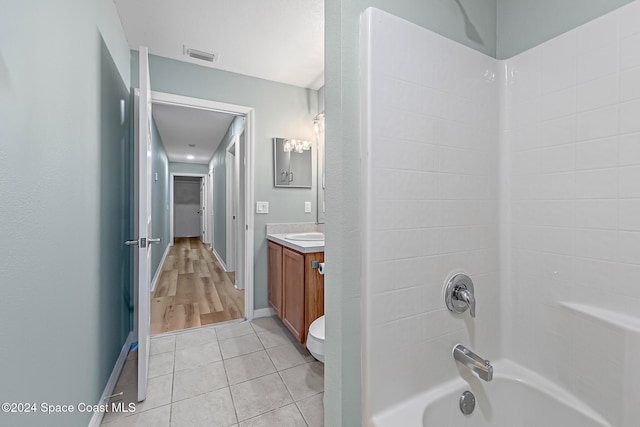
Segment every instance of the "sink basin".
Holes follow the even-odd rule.
[[[305,233],[299,233],[286,235],[285,238],[289,240],[298,241],[323,241],[325,238],[323,233],[317,232],[309,232]]]

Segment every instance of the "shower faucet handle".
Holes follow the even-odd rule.
[[[445,285],[445,302],[447,307],[450,311],[458,314],[463,313],[468,309],[469,309],[471,317],[475,317],[476,309],[476,302],[473,283],[470,277],[466,274],[460,273],[452,276]]]
[[[470,313],[471,317],[475,318],[475,309],[476,303],[475,298],[472,291],[471,293],[468,288],[464,285],[458,285],[454,290],[453,294],[453,298],[463,302],[468,306]]]

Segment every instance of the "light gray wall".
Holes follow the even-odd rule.
[[[503,59],[511,57],[552,38],[632,1],[632,0],[523,0],[497,0],[497,37],[496,58]]]
[[[166,151],[156,125],[155,120],[153,120],[152,137],[152,233],[154,238],[161,238],[161,243],[152,245],[152,275],[156,274],[158,269],[161,268],[160,262],[169,244],[170,232],[170,216],[169,195],[170,187],[169,164]],[[158,177],[158,181],[155,180],[155,173]]]
[[[325,158],[324,152],[325,136],[324,130],[322,130],[316,139],[318,141],[317,166],[319,169],[317,173],[318,187],[317,194],[317,222],[324,224],[325,222],[325,214],[323,209],[325,198],[324,190],[322,186],[322,180]],[[325,111],[325,87],[323,86],[318,91],[318,112],[321,113]]]
[[[318,91],[318,111],[319,113],[324,111],[325,107],[325,88],[323,85]]]
[[[325,83],[327,172],[326,177],[326,263],[329,267],[325,276],[326,350],[325,391],[325,424],[332,426],[356,426],[361,424],[360,325],[361,284],[360,279],[360,147],[359,34],[359,16],[369,5],[385,10],[490,55],[495,53],[496,0],[463,0],[457,1],[423,0],[325,0]],[[465,13],[469,21],[465,24]],[[464,6],[464,14],[459,6]]]
[[[97,403],[131,327],[130,249],[122,243],[130,236],[131,147],[129,137],[129,50],[113,1],[64,0],[56,2],[35,0],[28,2],[3,2],[0,25],[0,192],[2,199],[0,206],[0,279],[3,295],[0,301],[0,365],[2,369],[0,402]],[[0,414],[0,424],[15,426],[87,426],[92,414],[82,413],[47,415],[39,412],[34,414]],[[120,100],[125,100],[126,111],[124,124],[120,119]]]
[[[312,120],[317,113],[317,91],[293,86],[150,55],[150,73],[152,90],[251,107],[255,109],[254,149],[255,169],[255,201],[270,201],[270,214],[255,215],[254,226],[254,305],[256,309],[268,307],[266,232],[266,223],[297,222],[314,222],[316,218],[316,171],[314,166],[313,174],[314,180],[312,189],[274,188],[272,138],[276,136],[314,140]],[[132,75],[136,76],[137,64],[137,51],[132,56]],[[304,213],[304,201],[311,201],[313,213]],[[137,81],[134,76],[132,86],[136,86]]]
[[[209,170],[208,165],[206,164],[185,163],[181,162],[169,162],[169,173],[175,173],[198,174],[207,174]]]

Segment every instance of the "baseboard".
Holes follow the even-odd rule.
[[[123,346],[101,397],[98,403],[100,405],[107,404],[110,396],[112,396],[114,390],[127,358],[133,339],[133,332],[130,332]],[[94,412],[89,424],[89,427],[99,427],[104,417],[105,412],[101,411]]]
[[[268,317],[276,315],[276,314],[275,310],[270,307],[269,308],[255,309],[253,313],[253,318]]]
[[[213,246],[212,247],[212,251],[214,255],[223,268],[225,272],[229,272],[228,271],[226,264],[221,258]]]
[[[156,285],[162,270],[163,265],[169,252],[172,245],[170,242],[166,247],[162,258],[158,266],[153,278],[151,285],[151,292],[154,292],[155,288]]]

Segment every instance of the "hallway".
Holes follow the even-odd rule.
[[[210,247],[195,238],[176,238],[164,263],[155,290],[151,295],[151,333],[155,334],[191,328],[231,320],[244,318],[244,291],[235,289],[232,279],[224,270],[211,251]]]

